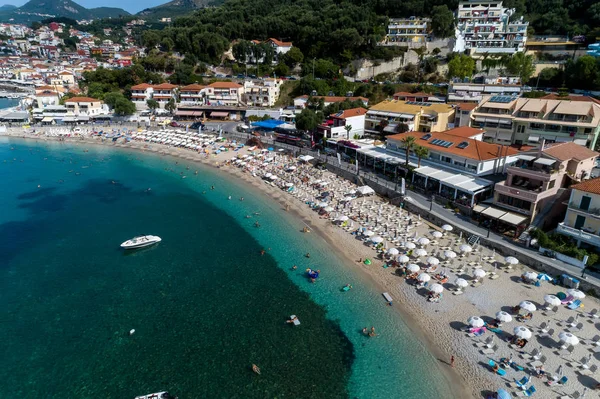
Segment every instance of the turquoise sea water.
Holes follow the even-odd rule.
[[[426,398],[449,397],[445,380],[439,374],[438,363],[365,278],[336,258],[316,236],[300,233],[301,226],[272,202],[214,170],[174,160],[120,150],[92,146],[86,154],[82,147],[57,143],[37,143],[2,138],[0,142],[0,255],[0,330],[2,397],[39,398],[132,398],[137,395],[166,389],[182,398]],[[158,234],[164,239],[158,246],[129,254],[118,249],[121,242],[137,234]],[[308,267],[320,268],[322,277],[312,285],[302,271]],[[375,325],[380,336],[370,339],[360,335],[361,327]],[[297,314],[302,324],[297,328],[284,323],[290,314]],[[249,371],[252,362],[262,367],[260,377]],[[356,288],[343,294],[339,289],[349,281]],[[253,227],[257,219],[262,227]]]

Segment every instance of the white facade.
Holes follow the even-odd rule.
[[[486,0],[460,1],[456,15],[457,19],[456,40],[454,51],[459,52],[469,51],[473,54],[512,54],[525,50],[528,23],[521,18],[512,22],[510,18],[515,10],[502,7],[502,1]]]
[[[244,82],[243,102],[250,106],[255,106],[270,107],[274,106],[279,97],[282,81],[277,79],[264,79],[266,80],[257,82],[249,81]]]
[[[399,45],[413,47],[421,47],[426,45],[429,35],[431,19],[427,18],[413,17],[408,18],[390,19],[387,28],[387,34],[384,39],[383,45]]]

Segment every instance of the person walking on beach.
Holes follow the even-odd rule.
[[[454,369],[455,363],[455,358],[453,354],[451,357],[450,363],[451,367],[453,367]]]

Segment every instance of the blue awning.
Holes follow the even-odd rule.
[[[285,123],[286,122],[278,120],[270,119],[272,120],[261,121],[252,123],[252,126],[255,127],[266,129],[273,129]]]

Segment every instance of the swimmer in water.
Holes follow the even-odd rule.
[[[233,198],[230,196],[228,196],[228,200],[231,200]]]
[[[297,270],[297,266],[295,265],[293,265],[292,270]]]
[[[211,185],[211,190],[214,190],[215,189],[214,184],[212,187]]]
[[[253,217],[250,215],[246,215],[245,218],[248,218],[246,219]]]
[[[256,226],[254,227],[260,227],[260,225],[258,221],[256,221],[254,225]]]
[[[305,257],[310,258],[310,253],[306,253],[305,256]]]
[[[240,201],[244,201],[244,198],[242,197],[240,197]]]

